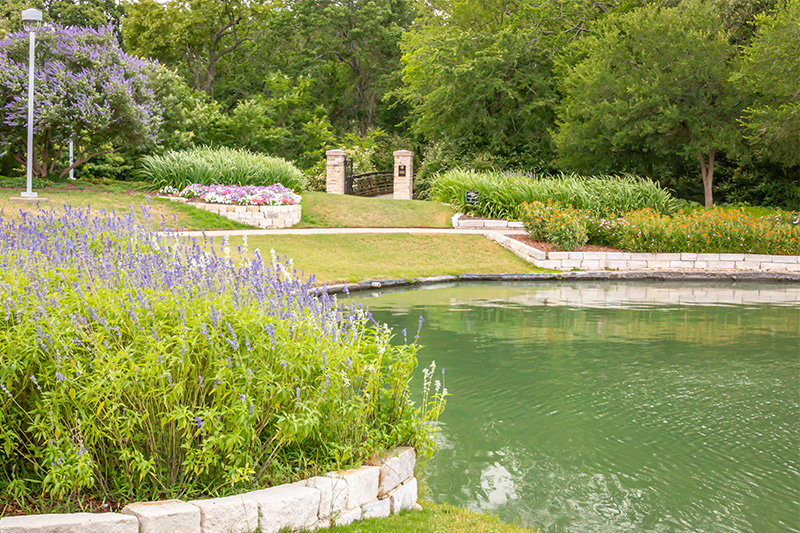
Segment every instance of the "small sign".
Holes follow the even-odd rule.
[[[469,205],[475,205],[478,203],[479,199],[479,192],[477,191],[469,191],[469,190],[465,192],[465,203]]]
[[[398,168],[398,177],[406,177],[406,166],[404,165],[399,165]]]

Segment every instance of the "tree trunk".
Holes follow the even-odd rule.
[[[704,194],[705,206],[709,207],[713,206],[713,181],[714,165],[716,150],[714,149],[710,149],[707,163],[705,159],[705,155],[701,152],[699,154],[699,158],[704,189]]]

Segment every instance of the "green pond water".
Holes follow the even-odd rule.
[[[498,515],[503,520],[557,532],[679,531],[769,532],[800,531],[800,284],[550,283],[459,284],[353,296],[394,329],[399,343],[403,327],[412,339],[420,316],[424,316],[420,368],[435,360],[439,379],[442,366],[451,396],[441,420],[440,451],[424,466],[428,498]]]

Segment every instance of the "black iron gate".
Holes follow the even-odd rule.
[[[386,194],[391,194],[393,190],[394,173],[392,170],[371,172],[353,175],[353,161],[349,158],[345,158],[345,194],[366,197],[373,197]]]

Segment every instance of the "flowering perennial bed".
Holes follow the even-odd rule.
[[[672,215],[661,214],[651,209],[634,210],[618,217],[611,215],[603,217],[557,202],[530,202],[521,205],[525,227],[533,239],[539,239],[559,245],[569,250],[587,243],[608,246],[629,252],[706,253],[728,253],[790,255],[800,255],[800,212],[787,212],[756,218],[736,209],[710,208]]]
[[[0,507],[11,502],[41,511],[77,507],[88,498],[112,503],[228,494],[268,486],[359,463],[377,452],[407,443],[425,452],[432,444],[429,420],[443,408],[443,396],[433,396],[418,408],[409,401],[409,380],[416,361],[416,344],[390,344],[391,331],[358,305],[340,306],[333,297],[310,295],[313,279],[303,279],[289,261],[265,260],[256,249],[254,260],[231,261],[225,242],[212,243],[212,253],[193,240],[151,233],[133,217],[95,216],[88,211],[70,210],[62,215],[43,212],[0,223],[0,404]]]
[[[209,203],[252,206],[258,206],[267,205],[271,206],[286,205],[299,205],[302,197],[279,183],[267,186],[242,186],[213,184],[209,185],[194,183],[179,191],[172,187],[162,188],[161,192],[189,199],[198,199]]]

